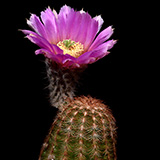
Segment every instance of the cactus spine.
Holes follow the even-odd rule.
[[[85,68],[86,68],[85,66],[81,68],[77,69],[70,69],[63,67],[62,67],[50,59],[48,58],[46,58],[45,63],[46,63],[47,77],[48,77],[49,83],[48,87],[50,92],[50,102],[52,106],[60,109],[61,111],[61,105],[64,101],[65,99],[69,97],[71,100],[75,96],[75,92],[76,86],[78,83],[80,75]]]
[[[67,100],[63,105],[63,109],[58,113],[57,117],[53,123],[48,136],[47,136],[43,145],[40,153],[39,160],[116,160],[116,150],[115,146],[116,140],[116,131],[115,120],[111,113],[110,109],[99,100],[89,97],[81,96],[83,97],[74,98],[74,100]]]

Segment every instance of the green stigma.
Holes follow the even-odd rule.
[[[69,40],[63,40],[63,44],[68,48],[69,48],[76,43],[73,41],[72,42],[70,38]]]

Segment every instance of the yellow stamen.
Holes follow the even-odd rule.
[[[83,46],[80,42],[76,42],[76,43],[73,41],[69,40],[65,40],[65,41],[59,41],[57,44],[58,47],[63,50],[63,54],[68,54],[76,58],[77,58],[81,55],[83,54],[84,48],[83,50]],[[67,42],[66,41],[69,41],[71,45],[69,45],[63,42]]]

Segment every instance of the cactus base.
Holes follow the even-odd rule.
[[[111,113],[110,109],[99,100],[92,98],[89,96],[87,97],[84,96],[76,98],[72,101],[68,99],[63,106],[63,109],[59,113],[53,123],[49,133],[44,142],[40,153],[39,160],[116,160],[116,146],[115,148],[116,140],[116,129],[115,120]]]

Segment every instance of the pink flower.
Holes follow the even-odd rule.
[[[113,47],[117,40],[108,40],[111,36],[113,34],[113,30],[111,26],[105,29],[97,35],[103,23],[101,16],[97,16],[93,18],[87,13],[82,10],[80,11],[76,11],[65,4],[60,10],[59,15],[54,9],[53,11],[49,8],[41,12],[41,19],[34,14],[31,14],[31,16],[27,23],[34,31],[26,30],[22,30],[22,31],[30,41],[38,45],[41,48],[37,50],[36,49],[35,54],[43,54],[57,63],[64,67],[73,68],[80,67],[84,65],[93,63],[110,53],[109,50]]]

